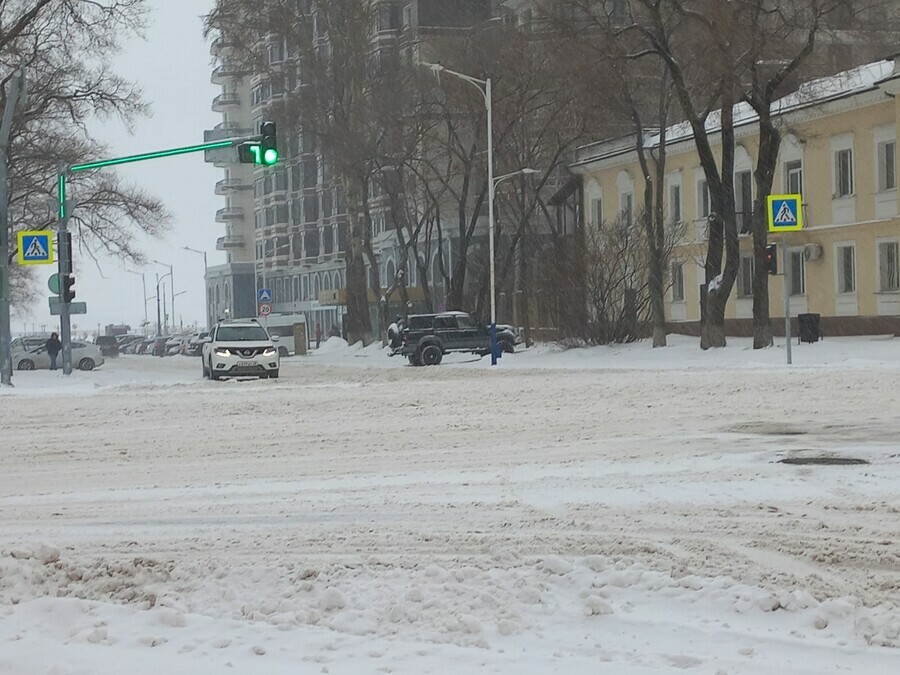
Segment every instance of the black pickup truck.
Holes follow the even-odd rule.
[[[454,352],[471,352],[482,356],[490,354],[490,335],[488,326],[478,324],[465,312],[446,312],[437,314],[410,315],[399,328],[399,335],[392,345],[390,356],[400,355],[406,356],[411,364],[416,366],[440,364],[444,354]],[[497,344],[504,353],[514,353],[517,337],[509,327],[497,328]]]

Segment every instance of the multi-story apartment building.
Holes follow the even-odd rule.
[[[331,171],[329,159],[312,134],[301,131],[296,137],[280,138],[282,162],[271,168],[233,163],[236,159],[220,156],[210,159],[226,173],[216,185],[216,194],[225,197],[225,206],[216,213],[216,220],[224,226],[224,234],[217,240],[217,248],[226,252],[226,264],[208,269],[207,290],[211,318],[255,316],[257,288],[272,289],[275,313],[304,313],[311,332],[317,323],[326,332],[342,321],[341,291],[346,286],[345,253],[347,242],[346,209],[342,190]],[[402,39],[419,51],[433,36],[452,36],[454,31],[490,18],[492,4],[487,0],[386,0],[377,10],[371,35],[373,49]],[[286,93],[263,73],[245,73],[229,64],[227,36],[212,42],[212,52],[219,64],[212,73],[213,82],[222,85],[222,92],[213,101],[213,110],[223,113],[223,122],[205,134],[207,141],[256,133],[271,103]],[[401,257],[395,233],[384,208],[384,197],[375,189],[370,200],[373,225],[373,243],[384,287],[395,277]],[[292,57],[281,43],[268,44],[267,54],[270,69],[289,65]],[[406,285],[415,288],[419,271],[412,265],[406,272]],[[440,293],[440,277],[433,286]],[[453,247],[445,241],[448,257]]]
[[[900,128],[900,60],[879,61],[813,82],[779,102],[777,122],[784,134],[772,192],[802,194],[805,229],[787,234],[789,268],[783,270],[779,235],[779,276],[768,277],[771,317],[783,317],[783,293],[789,293],[791,314],[820,313],[826,334],[900,333],[900,217],[897,194],[897,139]],[[701,288],[705,282],[704,260],[710,197],[690,132],[683,123],[668,129],[666,173],[667,217],[672,224],[683,224],[684,235],[673,255],[666,311],[675,331],[694,332],[700,317]],[[600,220],[610,221],[633,214],[645,184],[634,149],[634,139],[616,139],[582,147],[572,168],[583,179],[583,207],[587,227]],[[756,187],[752,177],[758,150],[757,118],[744,103],[736,107],[735,188],[739,226],[751,219]],[[751,236],[742,233],[739,275],[727,307],[728,331],[733,334],[748,334],[751,326],[753,259]],[[782,326],[773,320],[776,331]]]

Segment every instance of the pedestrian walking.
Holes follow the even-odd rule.
[[[316,345],[316,349],[319,349],[320,345],[323,335],[323,331],[320,323],[316,323],[315,331]]]
[[[53,332],[50,337],[46,342],[45,345],[50,361],[50,370],[57,370],[57,358],[62,348],[62,346],[57,333]]]

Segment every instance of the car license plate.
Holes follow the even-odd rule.
[[[240,367],[244,368],[244,367],[248,368],[256,366],[255,362],[251,361],[239,361],[237,365]]]

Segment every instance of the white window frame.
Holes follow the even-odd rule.
[[[697,220],[706,220],[712,211],[711,206],[711,195],[707,180],[705,176],[697,180]]]
[[[755,255],[752,251],[748,253],[741,253],[737,282],[736,297],[742,299],[749,299],[753,297],[752,288],[755,269]],[[743,284],[745,265],[745,261],[749,261],[750,274],[749,278],[750,282],[749,288],[742,288]]]
[[[673,303],[684,303],[685,301],[684,263],[679,261],[673,261],[670,268],[671,282],[671,297]]]
[[[895,294],[900,293],[900,240],[893,238],[876,239],[876,286],[878,294]],[[882,282],[884,278],[882,274],[882,254],[883,246],[892,244],[897,250],[895,257],[895,277],[896,281],[895,288],[885,288]]]
[[[667,180],[668,185],[667,192],[667,221],[671,228],[683,221],[684,196],[681,173],[676,174],[670,174]],[[676,188],[678,192],[678,208],[676,213],[673,209],[673,192]]]
[[[897,190],[898,177],[897,172],[897,140],[896,129],[894,125],[887,125],[874,130],[873,136],[874,140],[875,182],[875,218],[880,219],[887,219],[895,217],[898,213]],[[889,186],[885,154],[888,144],[893,144],[893,186]]]
[[[603,203],[602,196],[592,196],[590,200],[590,209],[591,219],[590,223],[595,227],[599,227],[603,221]]]
[[[853,134],[849,133],[833,137],[830,142],[831,156],[832,192],[832,223],[837,224],[849,224],[856,221],[856,194],[858,187],[857,182],[856,161]],[[850,189],[848,194],[841,194],[841,174],[840,170],[842,153],[849,151],[850,165]]]
[[[620,171],[616,179],[616,183],[618,194],[618,216],[626,222],[630,227],[634,222],[634,199],[635,187],[634,182],[627,171]]]
[[[783,163],[784,189],[787,194],[802,194],[803,188],[803,163],[802,159],[788,159]],[[791,186],[791,178],[793,174],[799,176],[799,185],[796,189]],[[797,165],[792,167],[791,165]]]
[[[807,296],[806,281],[806,262],[804,252],[804,247],[792,247],[788,249],[788,257],[789,263],[788,268],[785,272],[785,278],[788,283],[791,298],[799,298]],[[795,255],[799,257],[801,268],[800,282],[802,287],[799,294],[794,287],[794,279],[793,275],[794,267],[794,259]]]

